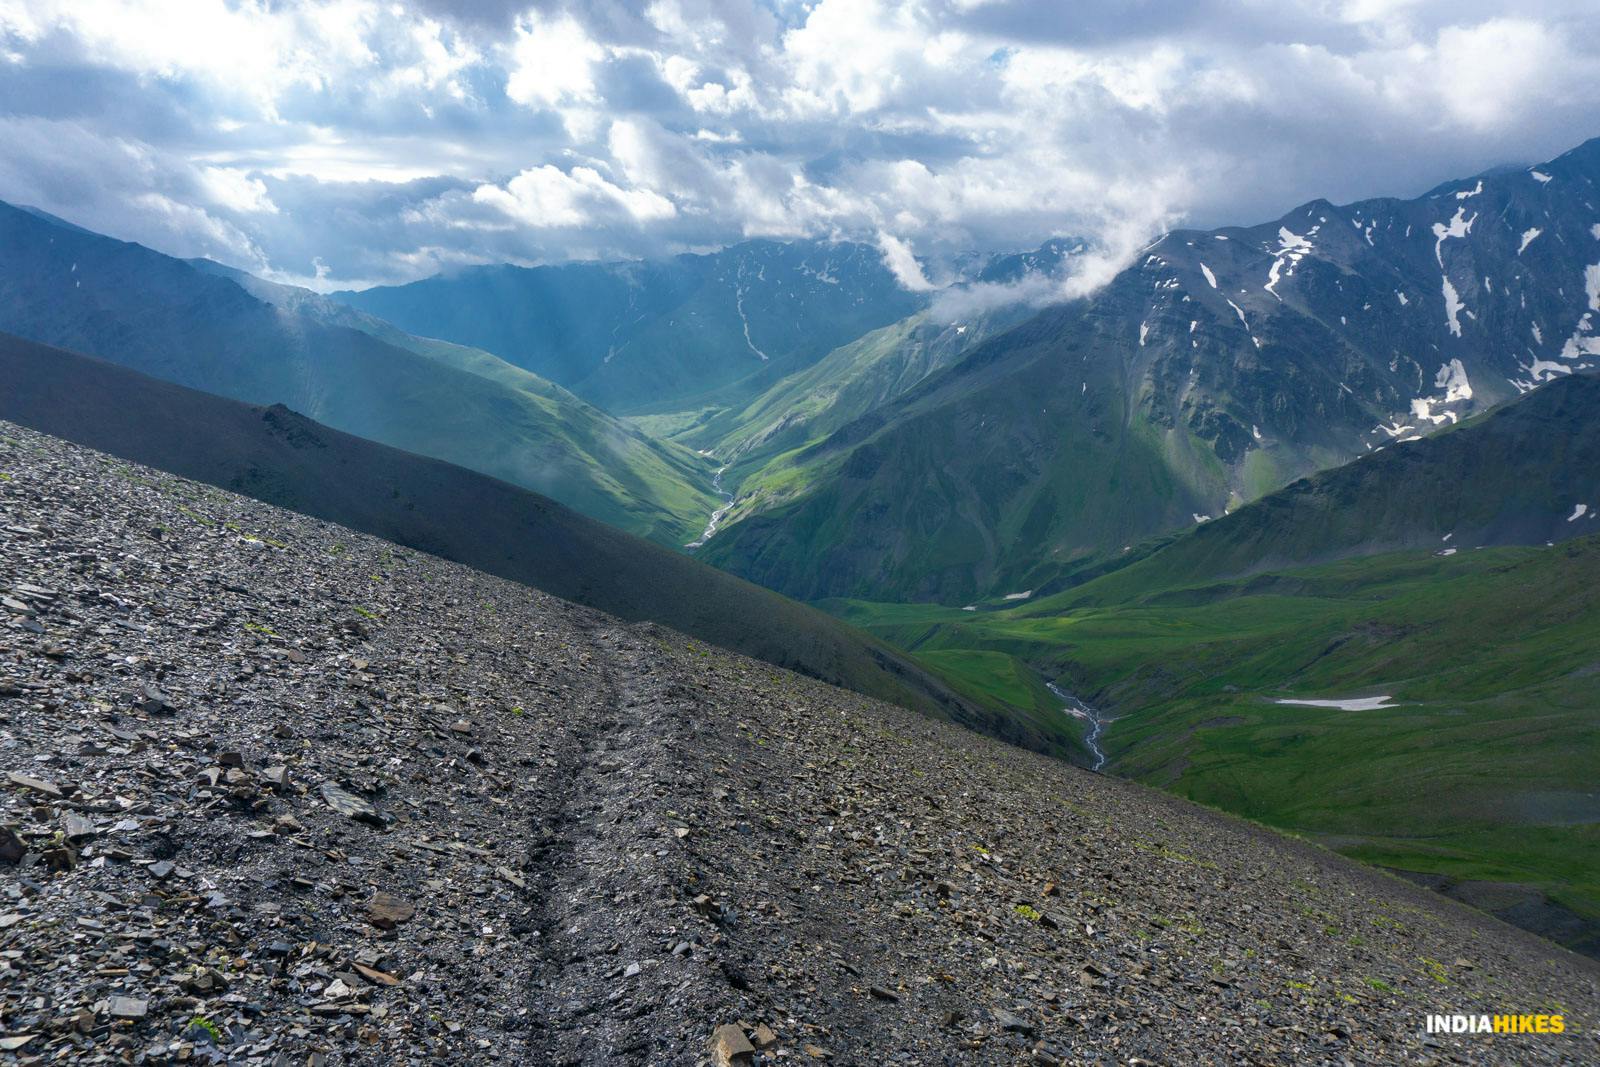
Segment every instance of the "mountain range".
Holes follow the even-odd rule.
[[[1085,244],[1057,238],[1033,252],[971,259],[952,288],[933,296],[899,291],[870,247],[750,242],[716,254],[651,263],[478,268],[402,286],[334,296],[418,332],[492,350],[630,418],[638,428],[701,453],[720,474],[697,488],[721,496],[716,523],[691,541],[707,561],[805,600],[842,596],[952,603],[1049,587],[1151,538],[1221,515],[1305,475],[1442,427],[1558,377],[1599,363],[1600,245],[1596,237],[1600,140],[1545,163],[1448,182],[1415,199],[1375,199],[1342,206],[1316,200],[1262,225],[1166,233],[1092,298],[1041,307]],[[741,310],[747,302],[789,316],[756,323]]]
[[[0,417],[413,547],[634,620],[655,620],[715,644],[1257,819],[1408,875],[1584,951],[1600,954],[1600,879],[1593,794],[1600,560],[1600,207],[1600,140],[1554,159],[1446,183],[1417,198],[1306,204],[1265,225],[1165,233],[1089,297],[1061,299],[1086,243],[1058,237],[1027,253],[967,257],[941,290],[906,289],[875,247],[841,242],[745,242],[715,253],[633,263],[474,267],[408,285],[323,295],[101,237],[34,211],[0,205],[0,331]]]
[[[767,471],[748,498],[737,481],[728,486],[738,499],[703,558],[802,599],[842,596],[963,603],[977,597],[1039,589],[1147,538],[1220,516],[1303,475],[1448,425],[1554,378],[1600,365],[1600,141],[1592,141],[1549,163],[1447,184],[1414,201],[1375,200],[1339,207],[1318,200],[1264,226],[1166,234],[1094,297],[1048,309],[985,341],[937,374],[789,456],[782,479]],[[795,488],[783,495],[759,490],[774,479]]]
[[[745,241],[717,253],[646,262],[475,267],[401,286],[336,293],[334,297],[413,332],[481,347],[563,386],[606,410],[621,414],[693,410],[748,396],[864,334],[915,312],[927,299],[900,286],[876,247],[854,243]]]
[[[281,403],[346,432],[437,457],[540,491],[622,529],[679,544],[701,528],[704,513],[714,507],[705,461],[683,448],[651,438],[555,385],[482,351],[414,336],[307,291],[263,282],[213,264],[184,262],[141,246],[104,237],[39,213],[0,204],[0,331],[104,358],[179,384],[253,403]]]

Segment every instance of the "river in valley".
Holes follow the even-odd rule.
[[[733,494],[726,492],[723,487],[723,476],[728,466],[724,465],[716,470],[712,485],[714,491],[725,500],[723,506],[713,511],[705,529],[698,539],[687,544],[686,548],[693,549],[703,546],[715,533],[722,519],[732,507],[734,502]]]
[[[1106,727],[1111,719],[1059,687],[1055,682],[1046,682],[1047,686],[1052,693],[1065,702],[1064,713],[1085,720],[1090,726],[1084,740],[1092,759],[1091,770],[1099,771],[1107,761],[1107,757],[1100,744]]]

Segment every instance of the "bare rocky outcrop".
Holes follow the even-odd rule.
[[[648,626],[631,626],[518,585],[333,526],[0,423],[0,1062],[481,1063],[1099,1063],[1592,1062],[1598,1058],[1596,965],[1409,884],[1145,788],[1102,777]],[[1565,1035],[1427,1036],[1426,1013],[1564,1011]]]

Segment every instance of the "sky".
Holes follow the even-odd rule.
[[[468,263],[627,258],[712,249],[753,237],[874,241],[908,285],[918,286],[956,251],[1031,249],[1052,236],[1088,237],[1112,265],[1170,226],[1263,222],[1308,199],[1408,195],[1497,164],[1540,162],[1600,133],[1600,5],[1591,0],[910,0],[656,0],[652,2],[528,0],[0,0],[0,199],[37,206],[81,225],[181,256],[207,256],[279,280],[327,289],[406,281]]]

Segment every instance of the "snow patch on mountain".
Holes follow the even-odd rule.
[[[1206,280],[1213,289],[1217,289],[1218,285],[1214,274],[1210,268],[1201,261],[1199,267]]]
[[[1483,181],[1479,179],[1476,185],[1472,190],[1460,191],[1455,194],[1456,199],[1463,200],[1479,195],[1483,192]]]
[[[1525,392],[1542,382],[1550,380],[1559,375],[1572,373],[1572,367],[1563,364],[1541,359],[1535,356],[1529,364],[1523,365],[1523,369],[1530,377],[1526,380],[1512,380],[1512,384],[1521,392]]]
[[[1262,346],[1260,340],[1256,337],[1250,327],[1244,311],[1231,299],[1225,298],[1226,301],[1235,312],[1243,325],[1254,346],[1259,350]]]
[[[1584,276],[1584,285],[1588,310],[1580,319],[1573,333],[1564,344],[1560,353],[1562,359],[1575,360],[1585,355],[1600,355],[1600,337],[1593,333],[1595,312],[1600,312],[1600,263],[1586,266]]]
[[[1453,403],[1471,399],[1474,394],[1465,369],[1460,359],[1452,358],[1448,363],[1442,364],[1435,378],[1435,387],[1445,390],[1444,403]]]
[[[1521,236],[1521,242],[1517,251],[1517,255],[1521,255],[1533,240],[1542,234],[1542,229],[1536,227],[1526,230]]]
[[[1459,315],[1464,305],[1447,275],[1442,277],[1442,290],[1445,303],[1447,326],[1451,333],[1457,337],[1461,337],[1461,328],[1459,320]]]
[[[1305,236],[1298,235],[1286,227],[1280,226],[1278,236],[1280,249],[1273,251],[1273,262],[1269,270],[1268,280],[1263,288],[1281,301],[1281,297],[1276,291],[1276,287],[1280,280],[1280,273],[1286,261],[1289,265],[1289,276],[1293,274],[1294,266],[1315,249],[1308,238],[1316,232],[1317,227],[1313,227],[1311,233]]]
[[[1585,515],[1589,509],[1587,504],[1581,503],[1575,505],[1573,513],[1565,520],[1570,523],[1577,520]]]
[[[1442,256],[1442,247],[1445,240],[1452,238],[1463,238],[1469,235],[1473,224],[1477,217],[1476,213],[1470,218],[1465,217],[1465,207],[1460,207],[1448,224],[1434,223],[1431,229],[1436,238],[1436,258],[1440,267],[1444,267]]]
[[[1584,355],[1600,355],[1600,337],[1579,332],[1571,336],[1563,346],[1560,354],[1563,359],[1575,360]],[[1588,320],[1587,315],[1579,331],[1587,328]]]
[[[743,307],[743,298],[745,294],[745,289],[743,285],[738,285],[735,292],[736,298],[736,309],[742,325],[744,338],[749,349],[764,362],[769,361],[769,356],[756,345],[751,337],[749,322]]]
[[[1454,421],[1454,416],[1448,412],[1433,413],[1431,409],[1435,401],[1425,398],[1417,398],[1411,401],[1412,414],[1420,420],[1435,425]]]
[[[1460,413],[1449,408],[1453,405],[1461,405],[1472,399],[1473,391],[1465,368],[1460,359],[1454,358],[1441,365],[1434,379],[1434,388],[1440,392],[1435,395],[1413,399],[1410,404],[1411,414],[1418,421],[1438,425],[1458,422]]]
[[[1552,177],[1535,169],[1528,171],[1534,179],[1542,184],[1550,182]]]

